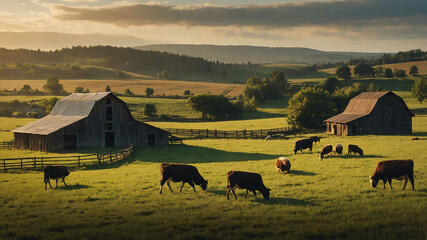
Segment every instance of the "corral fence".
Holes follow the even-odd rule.
[[[220,130],[214,129],[216,130],[202,129],[173,129],[175,128],[163,129],[170,133],[184,139],[191,139],[214,138],[243,138],[260,139],[264,139],[267,135],[271,135],[272,137],[279,136],[283,136],[296,134],[299,131],[286,127],[282,128],[263,129],[253,130]]]
[[[13,148],[13,141],[4,141],[0,142],[0,149],[9,149]]]
[[[122,160],[128,158],[131,154],[135,152],[135,148],[132,145],[131,147],[118,151],[110,153],[88,154],[84,155],[68,156],[60,156],[48,157],[44,156],[38,157],[11,158],[5,159],[0,159],[0,171],[15,170],[34,170],[43,169],[47,165],[60,164],[66,166],[70,168],[78,168],[91,165],[102,165],[107,163],[111,163]]]

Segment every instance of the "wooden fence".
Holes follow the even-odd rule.
[[[4,141],[0,142],[0,149],[9,149],[13,148],[13,141],[5,142],[7,141]]]
[[[43,169],[45,165],[56,164],[60,164],[72,168],[76,167],[79,168],[84,166],[93,165],[100,165],[108,163],[111,163],[128,158],[131,154],[135,152],[135,149],[132,145],[131,147],[116,152],[110,153],[106,153],[92,154],[72,156],[38,157],[14,158],[4,159],[0,159],[0,170],[4,171],[11,170],[32,170]]]
[[[263,139],[268,135],[272,135],[272,136],[284,134],[284,135],[295,134],[297,131],[286,127],[283,128],[264,129],[254,130],[225,130],[193,129],[174,129],[170,128],[165,130],[174,135],[178,136],[182,138],[199,138],[197,139],[206,138],[242,138]]]

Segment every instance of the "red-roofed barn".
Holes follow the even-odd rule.
[[[327,129],[327,134],[338,135],[349,135],[372,134],[385,134],[408,133],[412,133],[412,118],[414,115],[412,114],[402,98],[390,91],[385,91],[381,92],[364,92],[351,99],[344,112],[325,120]]]

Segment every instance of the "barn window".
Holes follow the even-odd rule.
[[[111,98],[106,98],[106,103],[107,105],[111,105]]]
[[[113,120],[112,107],[106,107],[106,120],[110,121]]]

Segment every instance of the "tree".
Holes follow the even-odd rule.
[[[124,95],[127,96],[134,96],[134,93],[128,88],[124,91]]]
[[[151,117],[155,116],[157,112],[157,110],[154,104],[152,104],[148,103],[144,105],[144,115]]]
[[[411,91],[413,96],[422,104],[423,100],[427,97],[427,78],[425,77],[422,78],[417,80],[416,80],[413,86]]]
[[[368,77],[373,76],[375,75],[373,67],[368,64],[362,63],[358,63],[360,64],[356,64],[353,71],[354,73],[354,75],[358,75],[360,77]]]
[[[84,88],[82,87],[76,87],[74,91],[76,93],[84,93]]]
[[[26,84],[24,84],[20,91],[20,92],[27,93],[31,92],[31,90],[32,90],[30,85]]]
[[[190,90],[185,90],[183,94],[186,96],[192,95],[191,94]]]
[[[384,74],[385,77],[388,78],[392,78],[393,77],[393,73],[391,68],[386,68]]]
[[[278,70],[275,70],[270,73],[269,81],[271,86],[270,91],[270,95],[272,99],[276,99],[280,97],[281,97],[288,92],[288,89],[289,85],[284,73]]]
[[[63,87],[63,85],[59,83],[59,79],[55,76],[50,76],[47,80],[46,84],[43,87],[43,89],[50,93],[54,94],[56,95],[61,94],[64,92]]]
[[[307,87],[302,89],[298,92],[289,100],[288,115],[287,122],[293,127],[300,129],[317,129],[323,125],[323,121],[334,114],[332,103],[332,96],[327,92],[317,88],[311,87]]]
[[[418,67],[415,65],[411,66],[410,69],[409,74],[413,76],[417,76],[418,74]]]
[[[384,75],[384,70],[382,66],[377,66],[376,68],[375,66],[374,72],[376,77],[380,77]]]
[[[152,88],[148,88],[150,87],[146,88],[145,93],[146,91],[146,96],[149,97],[153,95],[154,93],[154,89]]]
[[[190,96],[187,101],[188,106],[194,110],[202,113],[202,118],[207,119],[215,120],[224,119],[229,119],[235,117],[241,113],[241,109],[240,109],[229,101],[225,96],[219,95],[202,94],[200,95]]]
[[[59,99],[55,97],[48,99],[42,99],[41,104],[45,110],[46,114],[49,114],[55,105],[56,103]]]
[[[405,77],[407,76],[405,70],[401,69],[395,69],[394,74],[395,77]]]
[[[109,85],[107,85],[105,89],[106,92],[111,92],[111,89]]]
[[[336,69],[336,76],[339,78],[343,78],[341,79],[347,80],[351,78],[351,69],[347,66],[341,66]]]
[[[337,78],[333,77],[330,77],[323,81],[319,84],[323,89],[331,94],[333,94],[335,90],[335,89],[340,87],[340,82]]]

